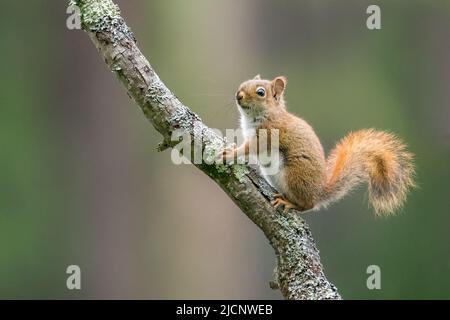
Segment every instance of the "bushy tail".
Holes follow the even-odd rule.
[[[413,155],[407,151],[405,145],[396,137],[392,134],[371,129],[367,129],[351,133],[341,140],[331,152],[327,160],[327,181],[321,205],[326,205],[341,198],[362,182],[368,182],[369,200],[378,215],[390,215],[402,206],[406,199],[408,190],[414,186],[414,174]]]

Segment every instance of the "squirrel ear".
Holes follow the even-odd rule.
[[[257,74],[254,78],[254,80],[261,80],[261,78],[260,74]]]
[[[274,96],[277,100],[282,96],[286,86],[287,81],[286,77],[282,76],[278,76],[280,77],[276,77],[272,82],[272,85]]]

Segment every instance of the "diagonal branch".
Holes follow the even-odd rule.
[[[341,299],[335,286],[326,279],[317,249],[308,226],[296,213],[285,214],[275,209],[269,204],[276,192],[256,170],[245,165],[232,165],[210,164],[206,162],[195,165],[216,182],[234,202],[264,233],[275,250],[278,264],[270,287],[280,289],[286,299]],[[179,101],[177,97],[164,85],[137,46],[136,40],[120,15],[119,8],[110,0],[73,0],[80,9],[82,25],[110,69],[114,72],[125,87],[130,97],[134,99],[150,122],[163,135],[163,142],[160,146],[161,150],[175,145],[171,140],[172,133],[176,130],[180,130],[192,136],[201,135],[203,139],[202,144],[203,150],[212,157],[224,147],[224,140],[204,124],[199,117]]]

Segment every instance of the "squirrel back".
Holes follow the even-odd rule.
[[[364,181],[368,183],[369,200],[378,215],[390,215],[402,206],[405,201],[408,190],[414,186],[414,174],[413,155],[406,150],[405,145],[393,134],[372,129],[366,129],[351,133],[341,140],[325,160],[322,146],[312,127],[302,119],[288,112],[284,100],[284,93],[287,81],[285,77],[277,77],[272,80],[263,80],[258,76],[241,84],[236,94],[237,104],[242,117],[241,122],[246,141],[242,146],[230,152],[231,156],[249,153],[248,144],[258,139],[258,129],[278,129],[280,134],[279,145],[283,166],[279,172],[265,178],[282,193],[282,198],[276,199],[275,206],[282,204],[286,208],[296,207],[302,210],[317,209],[324,207],[340,199]],[[256,129],[256,135],[249,134],[250,129]]]

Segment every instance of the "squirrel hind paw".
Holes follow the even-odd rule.
[[[276,210],[279,206],[283,206],[284,208],[283,212],[286,213],[287,213],[289,209],[298,209],[298,206],[287,200],[280,194],[276,194],[275,197],[275,201],[274,199],[271,203],[274,207]]]

